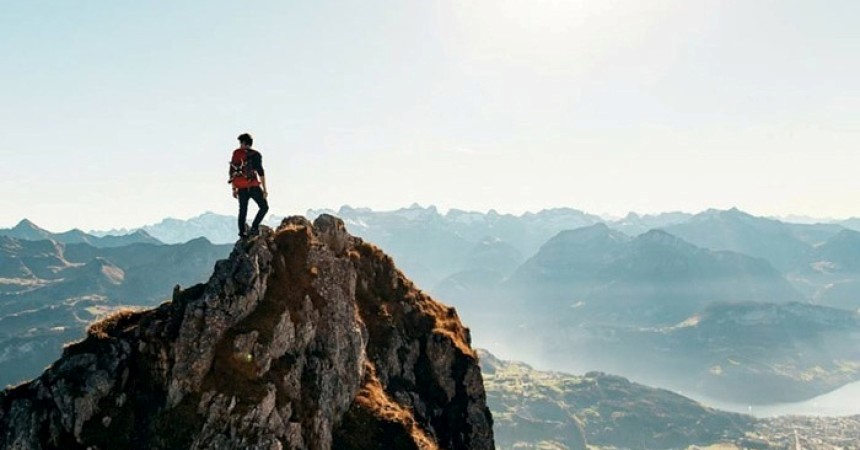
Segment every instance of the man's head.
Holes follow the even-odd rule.
[[[240,135],[239,134],[238,139],[241,147],[244,148],[249,148],[251,147],[253,143],[253,139],[251,135],[247,133],[244,133]]]

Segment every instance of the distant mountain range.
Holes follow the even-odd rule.
[[[622,219],[611,221],[606,221],[607,225],[613,229],[620,231],[630,236],[636,236],[651,230],[661,228],[688,221],[694,214],[679,212],[670,212],[653,215],[639,215],[635,213],[630,213]]]
[[[765,403],[806,399],[860,379],[860,324],[854,311],[812,305],[801,291],[767,260],[732,251],[715,251],[696,246],[662,230],[652,230],[633,238],[604,224],[598,224],[557,234],[506,279],[473,270],[454,275],[436,286],[433,293],[457,306],[482,345],[495,345],[521,357],[559,368],[599,369],[624,374],[636,374],[638,378],[723,399]],[[823,265],[818,279],[806,282],[822,286],[837,275],[851,281],[860,257],[860,233],[843,229],[816,246],[807,245],[802,255],[808,265],[798,262],[796,271]],[[857,284],[846,281],[841,296],[858,298]],[[769,235],[785,237],[784,228],[778,227]],[[774,323],[755,319],[771,317]],[[832,284],[827,293],[836,296]]]
[[[627,319],[618,312],[623,311],[637,324],[674,324],[710,302],[750,300],[777,302],[799,301],[804,299],[767,261],[731,251],[713,251],[695,246],[673,235],[660,230],[653,230],[630,239],[599,224],[591,227],[561,233],[544,245],[536,255],[520,267],[505,285],[528,296],[522,301],[564,311],[574,307],[581,307],[576,316],[593,312],[604,320],[626,323]]]
[[[845,229],[826,241],[816,246],[809,263],[800,269],[788,274],[789,279],[804,292],[814,303],[852,310],[860,310],[860,232]]]
[[[473,279],[470,284],[455,278],[437,286],[433,292],[463,308],[466,319],[473,315],[479,325],[486,321],[490,324],[504,316],[515,317],[519,320],[543,321],[549,318],[566,324],[607,323],[641,326],[670,326],[682,321],[711,302],[750,301],[779,302],[803,301],[804,297],[767,261],[732,252],[715,252],[697,247],[663,231],[653,230],[633,238],[609,228],[603,223],[560,233],[548,241],[537,254],[525,262],[508,278],[502,281]]]
[[[851,229],[855,231],[860,231],[860,218],[853,218],[837,222],[836,223],[846,228]]]
[[[548,210],[516,216],[492,211],[485,214],[453,209],[442,215],[435,207],[422,208],[416,204],[410,207],[388,212],[377,212],[367,209],[342,208],[335,214],[344,219],[351,231],[384,248],[396,259],[401,269],[420,285],[429,288],[455,273],[467,270],[485,270],[496,271],[504,277],[525,257],[534,253],[546,240],[562,230],[590,225],[601,221],[600,217],[569,208]],[[473,263],[482,258],[492,264],[478,267]],[[309,211],[308,215],[313,216],[326,211]],[[487,252],[500,252],[498,260]]]
[[[399,267],[421,286],[429,287],[456,272],[469,267],[469,258],[481,258],[471,253],[480,251],[482,242],[492,242],[508,246],[508,257],[513,257],[514,262],[520,262],[524,256],[532,254],[550,237],[562,230],[594,224],[603,221],[600,217],[569,208],[549,210],[515,216],[491,211],[486,214],[453,209],[441,215],[435,207],[422,208],[416,204],[408,208],[382,212],[344,206],[337,211],[325,210],[311,210],[305,215],[312,219],[323,213],[330,213],[342,218],[351,232],[386,249],[397,261]],[[199,237],[205,237],[215,243],[230,243],[236,240],[236,217],[208,212],[188,220],[166,219],[157,224],[145,226],[140,229],[166,243],[178,243]],[[130,230],[93,231],[94,235],[129,233]],[[269,217],[265,223],[271,226],[280,223],[281,217]],[[516,266],[510,264],[504,270],[511,270]]]
[[[663,229],[695,245],[712,250],[730,250],[767,259],[780,270],[806,261],[795,261],[808,250],[845,228],[860,231],[860,219],[814,224],[813,218],[793,217],[802,224],[749,215],[738,210],[710,210],[697,214],[674,212],[651,215],[630,214],[618,220],[608,220],[573,208],[559,208],[518,215],[500,214],[493,210],[485,213],[452,209],[443,214],[434,207],[412,206],[391,211],[382,211],[344,206],[337,210],[309,210],[306,214],[310,219],[327,212],[343,218],[350,230],[389,250],[402,269],[421,285],[428,288],[461,271],[461,262],[469,250],[486,239],[494,239],[511,246],[526,258],[533,256],[544,243],[560,232],[605,222],[609,228],[634,237],[653,229]],[[205,237],[214,243],[230,243],[236,240],[235,216],[208,212],[187,220],[169,219],[139,228],[165,243],[180,243],[199,237]],[[97,236],[130,233],[134,230],[110,230],[90,233]],[[265,222],[271,226],[280,223],[281,217],[272,216]]]
[[[234,243],[238,238],[236,216],[218,214],[211,212],[207,212],[186,220],[167,218],[158,223],[131,230],[123,229],[92,231],[91,234],[98,236],[104,236],[128,234],[137,231],[143,231],[167,244],[178,244],[202,237],[216,244]],[[281,222],[282,217],[270,215],[264,219],[263,224],[273,227]]]
[[[824,242],[846,228],[835,224],[794,224],[753,216],[735,209],[726,211],[710,210],[694,216],[687,221],[663,227],[662,229],[700,247],[716,250],[728,250],[766,259],[773,265],[783,271],[794,270],[809,261],[815,246]]]
[[[136,243],[161,244],[162,242],[143,230],[136,230],[121,234],[100,236],[86,233],[78,229],[75,229],[61,233],[53,233],[43,229],[27,219],[22,219],[15,227],[8,229],[0,229],[0,235],[21,240],[37,241],[42,240],[51,240],[65,244],[87,244],[98,248],[118,247]]]

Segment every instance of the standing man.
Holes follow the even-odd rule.
[[[253,138],[246,132],[237,137],[241,146],[233,152],[230,167],[228,182],[232,184],[233,197],[239,199],[239,208],[238,225],[240,238],[244,238],[250,235],[255,235],[259,233],[259,226],[268,210],[266,181],[263,167],[261,154],[257,151],[252,149]],[[249,199],[253,199],[259,208],[249,231],[246,222]]]

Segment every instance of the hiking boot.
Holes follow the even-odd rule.
[[[244,239],[248,237],[249,235],[249,226],[246,222],[243,227],[240,227],[239,235],[240,239]]]

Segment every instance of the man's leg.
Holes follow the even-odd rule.
[[[267,212],[269,208],[267,201],[263,193],[261,188],[257,187],[249,188],[250,195],[257,205],[259,209],[255,217],[251,227],[252,231],[256,232],[259,226]]]
[[[247,214],[249,199],[249,189],[239,189],[238,194],[239,206],[238,225],[239,235],[243,238],[246,234],[246,224]]]

